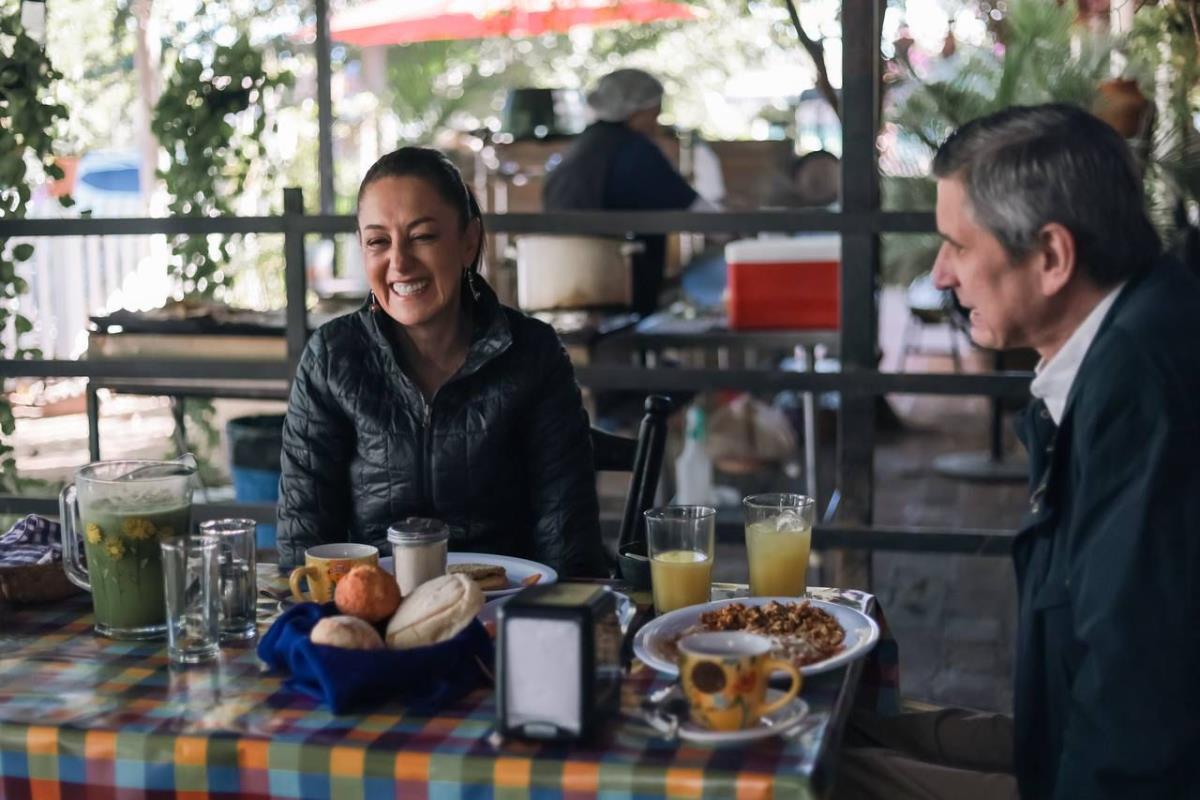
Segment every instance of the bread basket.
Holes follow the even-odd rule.
[[[68,580],[60,560],[45,564],[0,566],[0,601],[15,604],[34,604],[54,602],[73,595],[82,591]]]

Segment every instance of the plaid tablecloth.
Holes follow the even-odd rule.
[[[828,740],[835,704],[851,702],[843,670],[810,679],[802,692],[813,711],[812,724],[794,737],[759,741],[747,747],[718,748],[667,742],[630,719],[614,724],[605,739],[589,746],[490,741],[495,711],[491,692],[481,690],[437,717],[416,716],[384,703],[373,714],[334,716],[306,698],[282,690],[280,677],[262,672],[251,647],[224,649],[219,663],[183,669],[169,667],[162,643],[117,642],[93,635],[89,596],[41,609],[11,610],[0,633],[0,797],[10,800],[29,798],[84,798],[237,797],[266,800],[392,798],[441,800],[452,798],[604,798],[608,800],[654,798],[801,798],[817,796],[832,758]],[[660,676],[639,665],[625,681],[622,706],[632,709],[647,692],[665,684]],[[869,594],[847,593],[841,600],[867,610],[874,604]],[[875,687],[862,694],[885,706],[894,691]]]

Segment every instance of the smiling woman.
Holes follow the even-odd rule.
[[[358,232],[371,295],[361,310],[323,326],[311,337],[298,369],[284,426],[279,532],[280,559],[285,568],[303,562],[305,548],[325,542],[364,542],[387,549],[387,526],[408,516],[444,519],[451,528],[451,548],[534,558],[567,575],[604,575],[608,568],[601,544],[588,420],[568,357],[552,328],[502,305],[477,271],[482,255],[483,225],[478,204],[455,166],[440,152],[422,148],[403,148],[381,158],[365,175],[358,196]]]

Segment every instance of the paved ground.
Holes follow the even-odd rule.
[[[1015,611],[1015,585],[1009,558],[881,553],[874,555],[875,588],[901,646],[902,685],[906,693],[919,699],[996,710],[1010,710]],[[877,520],[880,524],[937,525],[966,528],[1016,528],[1027,496],[1023,484],[976,484],[940,477],[930,468],[932,455],[966,449],[983,449],[986,443],[986,407],[976,401],[922,398],[904,415],[911,429],[879,449],[876,464]]]

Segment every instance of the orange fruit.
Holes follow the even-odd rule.
[[[341,613],[355,616],[373,624],[389,618],[397,609],[401,600],[399,589],[392,575],[375,565],[360,565],[353,568],[337,582],[334,597],[335,604]]]

